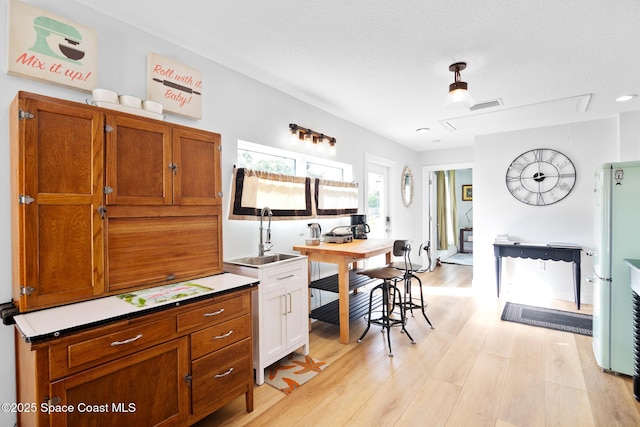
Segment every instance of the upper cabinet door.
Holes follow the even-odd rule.
[[[103,292],[104,278],[103,224],[100,211],[103,200],[103,132],[102,115],[96,111],[34,99],[20,99],[20,108],[26,112],[25,118],[12,117],[18,124],[19,131],[12,134],[14,173],[14,197],[20,197],[12,207],[14,214],[13,229],[18,238],[14,240],[14,259],[14,298],[19,297],[21,311],[46,307],[93,297]]]
[[[171,154],[171,128],[162,122],[111,115],[106,115],[106,184],[105,190],[107,205],[172,205],[172,175],[174,170]]]
[[[175,205],[221,205],[222,201],[221,184],[221,138],[218,134],[190,129],[176,128],[173,132],[173,162],[176,166],[174,176],[173,200]]]

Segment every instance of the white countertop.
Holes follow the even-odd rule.
[[[640,295],[640,260],[636,259],[625,259],[625,261],[628,265],[630,269],[630,282],[631,288],[636,294]]]
[[[256,284],[257,279],[229,273],[223,273],[217,275],[196,279],[170,285],[166,285],[139,290],[112,296],[16,315],[14,319],[17,327],[27,342],[31,342],[35,340],[58,336],[67,331],[75,330],[84,326],[103,323],[109,320],[121,318],[169,305],[177,306],[193,299],[199,299],[205,296],[228,291],[241,287]],[[133,298],[122,298],[126,295],[135,297]],[[139,295],[144,295],[147,299],[141,299]]]

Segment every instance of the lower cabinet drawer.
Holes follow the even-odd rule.
[[[192,362],[192,411],[197,414],[203,411],[213,411],[224,405],[230,400],[247,391],[252,381],[252,372],[250,362],[251,340],[247,338],[243,340],[196,360]]]
[[[237,317],[250,312],[250,294],[245,294],[225,299],[215,300],[204,307],[181,314],[177,315],[177,330],[180,332],[193,328],[216,324],[232,318]]]
[[[79,368],[85,368],[95,366],[101,363],[115,359],[165,341],[175,333],[175,317],[169,317],[160,320],[110,333],[105,335],[100,335],[100,329],[96,330],[97,338],[87,339],[81,341],[52,346],[50,350],[50,358],[51,362],[50,373],[53,380]]]
[[[251,328],[251,316],[248,314],[241,317],[215,325],[200,331],[191,334],[191,358],[196,359],[206,354],[220,349],[228,345],[250,336]]]

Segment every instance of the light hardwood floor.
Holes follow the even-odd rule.
[[[311,356],[331,364],[324,371],[288,396],[266,384],[255,388],[255,410],[251,413],[244,412],[244,398],[240,398],[198,423],[198,427],[259,425],[284,426],[570,426],[640,426],[640,403],[633,398],[631,378],[602,372],[593,356],[590,337],[501,321],[500,317],[507,295],[496,300],[495,295],[478,296],[471,288],[471,267],[444,264],[431,273],[422,275],[428,306],[427,314],[436,328],[431,330],[418,312],[406,327],[418,344],[412,346],[396,327],[392,331],[393,359],[387,356],[385,335],[375,326],[359,345],[356,340],[365,326],[362,320],[351,322],[351,342],[346,345],[340,344],[338,327],[320,322],[314,323],[310,338]],[[568,310],[576,310],[572,303],[551,300],[546,306]],[[590,313],[591,307],[587,305],[580,311]]]

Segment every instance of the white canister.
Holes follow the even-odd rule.
[[[129,107],[137,108],[141,108],[142,102],[141,98],[135,96],[127,95],[120,95],[119,98],[120,104]]]

